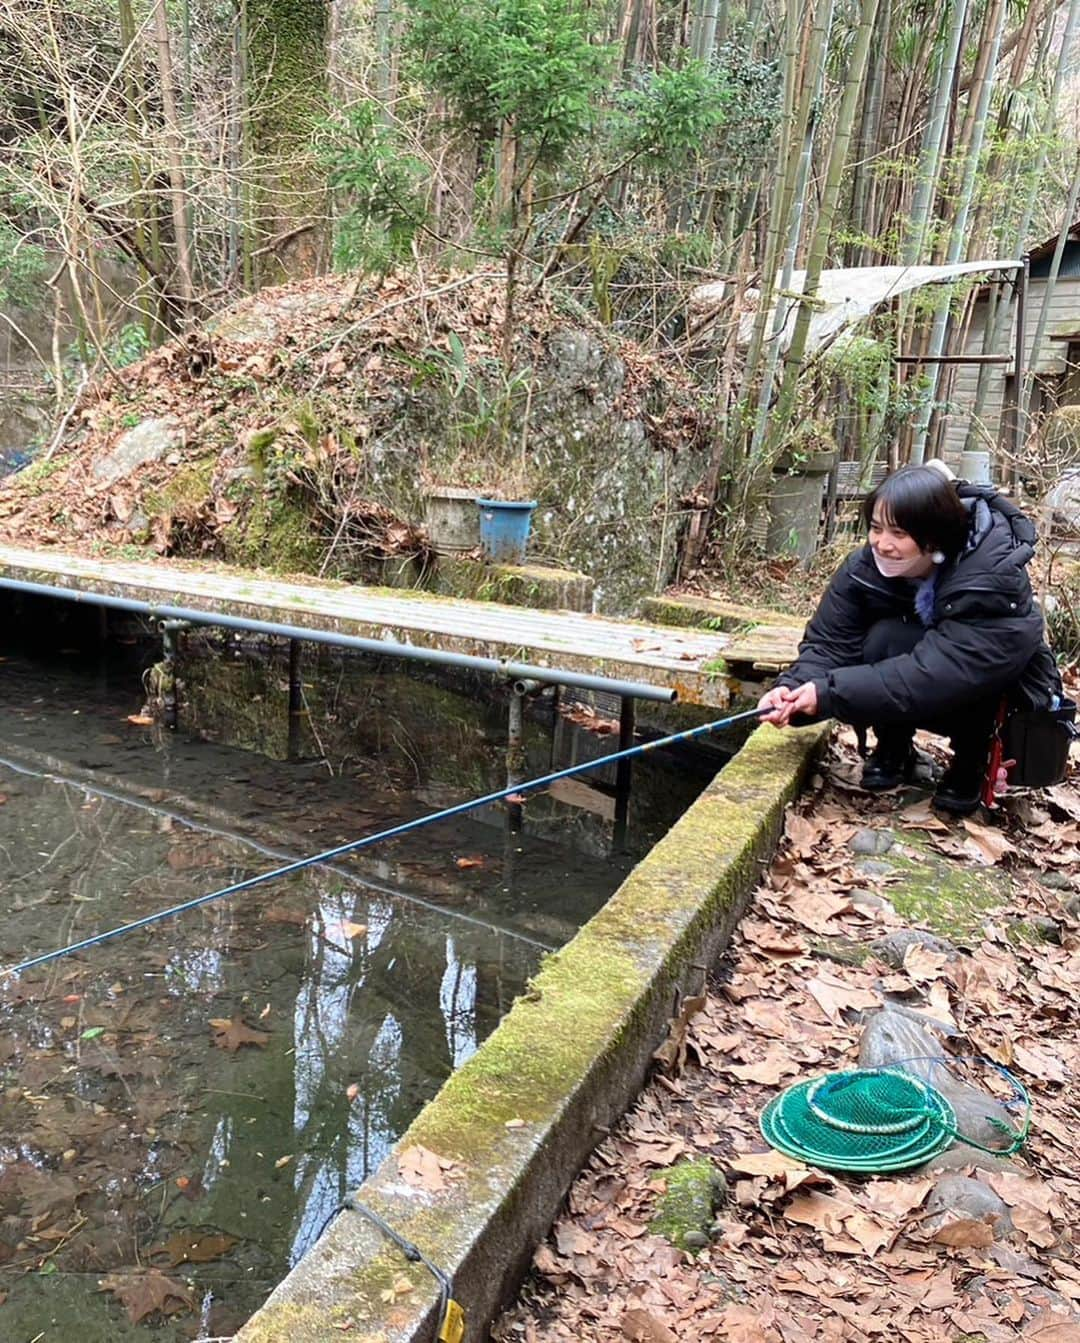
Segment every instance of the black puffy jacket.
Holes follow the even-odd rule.
[[[834,717],[857,726],[875,723],[936,724],[975,700],[1007,691],[1018,706],[1043,709],[1062,688],[1054,661],[1045,643],[1043,620],[1026,571],[1035,543],[1035,527],[1013,502],[988,486],[964,485],[958,489],[970,512],[969,539],[959,556],[943,565],[937,579],[932,610],[920,616],[915,607],[916,585],[905,579],[888,579],[879,573],[868,544],[853,552],[839,568],[806,630],[796,661],[777,681],[793,687],[813,680],[818,692],[818,718]],[[926,632],[911,652],[875,663],[864,662],[863,642],[872,625],[889,616],[926,624]]]

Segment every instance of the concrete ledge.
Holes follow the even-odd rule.
[[[804,623],[798,616],[784,611],[748,607],[714,598],[686,595],[663,595],[647,598],[643,604],[643,617],[651,621],[683,627],[702,627],[729,633],[741,633],[760,625],[771,627],[789,627],[801,630]]]
[[[531,987],[474,1056],[448,1080],[358,1196],[449,1274],[468,1321],[465,1339],[479,1343],[499,1306],[511,1292],[593,1145],[636,1096],[679,993],[699,991],[703,970],[725,945],[780,831],[785,803],[794,796],[828,729],[820,727],[782,732],[762,726],[596,916],[561,951],[547,958]],[[344,1327],[355,1343],[429,1343],[436,1326],[437,1290],[427,1269],[413,1265],[360,1214],[345,1211],[236,1337],[243,1343],[324,1343]],[[445,1189],[434,1193],[412,1187],[399,1174],[397,1154],[419,1144],[444,1162]]]
[[[594,579],[580,572],[533,564],[487,564],[466,556],[439,555],[429,582],[430,589],[438,594],[544,609],[590,612],[593,605]]]

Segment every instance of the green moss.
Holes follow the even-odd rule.
[[[736,603],[710,598],[687,596],[661,596],[646,599],[642,607],[645,618],[659,623],[688,627],[702,628],[728,633],[746,633],[762,624],[773,626],[788,624],[799,628],[802,623],[799,617],[784,611],[745,607]]]
[[[778,781],[796,778],[811,744],[825,740],[820,728],[796,732],[759,731],[673,829],[634,870],[612,898],[558,955],[546,957],[526,999],[520,999],[479,1051],[449,1079],[436,1101],[421,1113],[402,1142],[418,1142],[442,1154],[484,1167],[491,1152],[492,1130],[512,1119],[549,1123],[596,1058],[609,1054],[650,1008],[647,990],[654,977],[661,947],[667,975],[679,976],[709,930],[723,925],[755,882],[758,861],[778,831],[786,793]]]
[[[714,1213],[726,1190],[726,1183],[720,1173],[706,1157],[681,1162],[662,1174],[667,1188],[657,1201],[654,1215],[649,1224],[649,1232],[661,1236],[682,1250],[699,1250],[703,1245],[687,1244],[687,1235],[708,1236]]]
[[[810,948],[813,955],[823,959],[827,959],[843,964],[858,966],[862,965],[872,953],[869,944],[857,942],[851,939],[838,936],[830,936],[810,941]]]
[[[270,451],[277,437],[278,431],[276,427],[271,427],[256,431],[250,435],[247,445],[247,461],[254,469],[259,480],[263,479],[269,458]]]
[[[901,880],[888,887],[887,895],[901,917],[910,922],[923,922],[936,933],[954,942],[963,943],[981,940],[982,926],[988,913],[1006,902],[1009,882],[1002,874],[988,868],[966,868],[939,857],[924,848],[920,838],[905,835],[904,848],[916,850],[914,855],[897,853],[895,848],[889,851],[887,862],[896,869]]]
[[[143,507],[149,515],[163,514],[172,516],[193,514],[211,498],[211,484],[217,464],[217,456],[211,455],[189,464],[176,473],[167,485],[160,490],[148,491],[143,499]]]
[[[324,553],[323,542],[308,511],[285,494],[272,497],[249,488],[246,492],[246,502],[238,511],[235,519],[221,533],[226,560],[248,568],[264,568],[278,574],[317,572]]]
[[[62,457],[55,457],[48,460],[41,460],[29,464],[12,477],[8,487],[31,496],[37,496],[46,492],[49,487],[48,483],[50,479],[66,463]]]

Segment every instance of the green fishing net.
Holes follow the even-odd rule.
[[[936,1089],[912,1075],[892,1069],[857,1069],[830,1074],[791,1086],[770,1103],[761,1116],[760,1127],[767,1142],[781,1152],[824,1169],[869,1172],[900,1170],[922,1164],[957,1137],[955,1112],[949,1101]]]

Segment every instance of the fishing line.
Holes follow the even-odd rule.
[[[453,818],[473,810],[548,787],[556,781],[702,737],[741,723],[758,719],[770,709],[757,707],[747,711],[605,755],[443,809],[237,882],[95,935],[25,960],[0,971],[0,978],[12,976],[190,911],[235,894],[403,835],[439,821]]]

